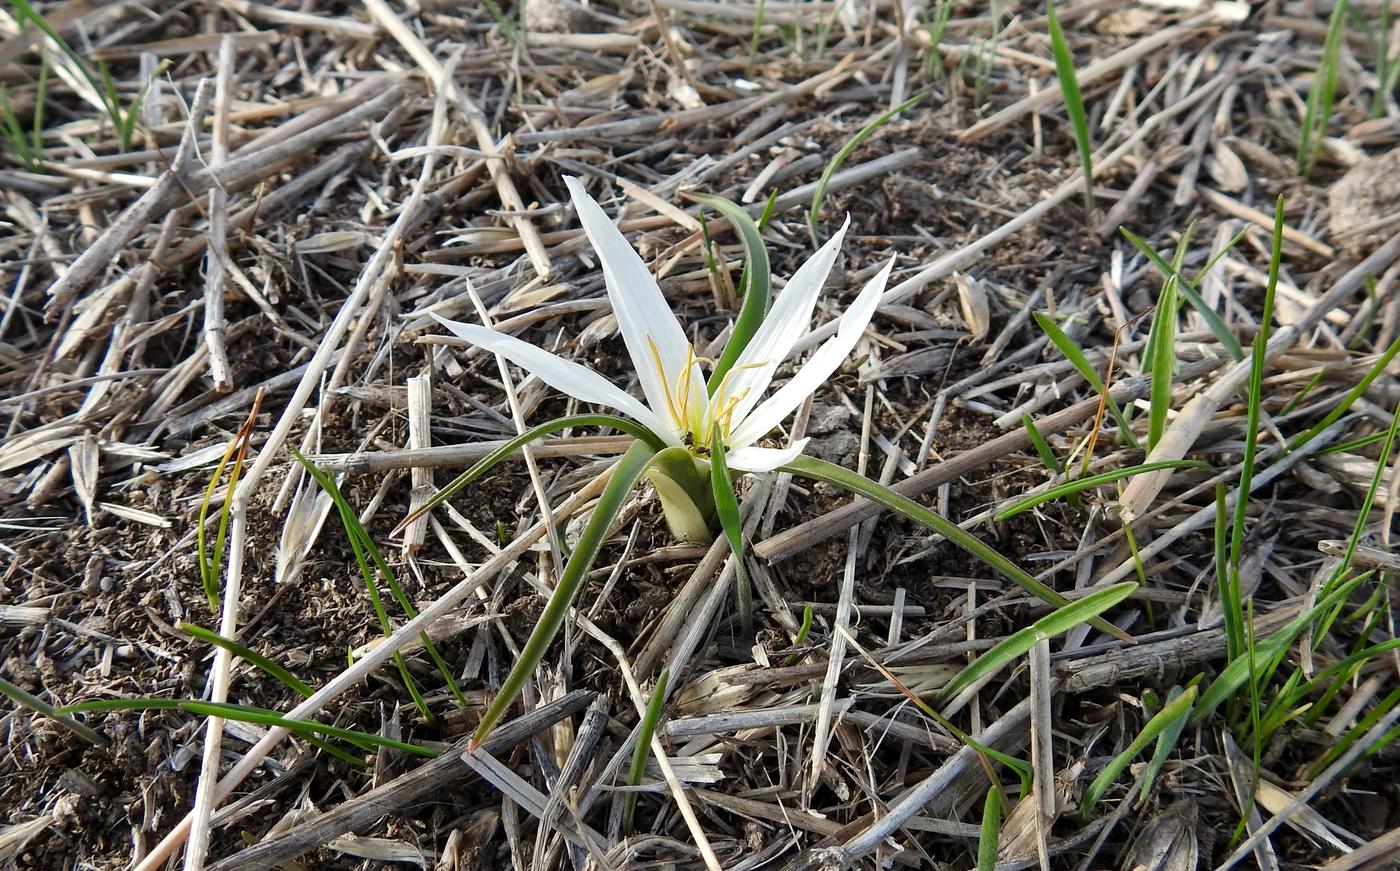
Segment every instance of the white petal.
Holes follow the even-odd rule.
[[[760,405],[734,429],[727,441],[734,447],[749,445],[761,438],[795,410],[803,400],[821,386],[851,353],[877,308],[894,262],[894,258],[870,281],[839,320],[836,335],[826,341],[783,387]]]
[[[690,344],[644,262],[599,205],[587,193],[578,179],[566,175],[565,180],[581,223],[603,269],[607,291],[625,343],[650,406],[659,417],[669,420],[685,406],[686,416],[702,420],[708,405],[708,396],[702,371],[694,358]],[[680,390],[688,382],[688,392]]]
[[[738,358],[715,402],[716,407],[723,407],[730,397],[739,397],[730,416],[734,420],[742,420],[763,396],[780,364],[784,361],[799,338],[808,331],[816,302],[834,264],[850,221],[849,215],[840,230],[798,269],[777,297],[771,309],[747,346]]]
[[[731,450],[726,453],[727,464],[732,470],[758,473],[771,471],[790,462],[802,453],[810,439],[804,438],[799,440],[790,447],[781,449],[774,449],[750,446]]]
[[[638,400],[613,384],[597,372],[509,335],[479,325],[457,322],[434,315],[437,320],[459,337],[486,350],[503,356],[550,386],[585,402],[611,407],[636,420],[670,443],[679,443],[670,426]]]

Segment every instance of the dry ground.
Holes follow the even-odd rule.
[[[200,0],[168,4],[41,3],[79,59],[0,12],[0,81],[21,124],[43,105],[41,146],[31,163],[9,150],[0,169],[0,512],[0,676],[52,705],[111,698],[207,699],[214,653],[177,626],[221,626],[201,589],[194,530],[216,461],[263,393],[252,431],[234,622],[239,640],[333,697],[305,717],[443,749],[466,736],[545,601],[532,585],[554,573],[551,551],[528,536],[541,511],[524,463],[506,464],[453,501],[407,550],[387,536],[428,480],[408,446],[439,446],[438,486],[517,425],[494,360],[441,339],[427,312],[473,320],[472,287],[504,328],[626,381],[627,358],[560,176],[574,173],[624,226],[703,350],[728,324],[742,249],[710,214],[721,270],[708,270],[690,191],[776,206],[766,234],[777,276],[787,276],[849,213],[853,226],[817,318],[833,317],[878,265],[895,256],[893,287],[859,350],[788,431],[813,436],[812,453],[908,489],[1063,592],[1134,578],[1144,586],[1107,616],[1139,641],[1134,648],[1083,626],[948,710],[955,726],[1035,765],[1043,784],[1001,828],[999,867],[1372,867],[1400,844],[1395,753],[1384,748],[1323,773],[1316,763],[1356,725],[1393,722],[1398,662],[1377,654],[1253,750],[1247,695],[1188,725],[1140,799],[1146,751],[1087,816],[1077,803],[1092,778],[1135,738],[1172,687],[1210,686],[1227,661],[1213,527],[1216,481],[1237,492],[1245,426],[1244,379],[1198,311],[1181,311],[1171,433],[1189,433],[1175,451],[1213,467],[1175,471],[1142,498],[1116,484],[997,523],[984,513],[1050,480],[1020,424],[1029,413],[1061,462],[1084,445],[1097,397],[1029,315],[1055,318],[1112,375],[1140,437],[1147,429],[1144,342],[1164,277],[1116,229],[1126,226],[1169,258],[1189,226],[1183,269],[1248,353],[1261,316],[1275,197],[1284,196],[1287,228],[1241,583],[1261,638],[1310,605],[1360,514],[1381,448],[1399,394],[1390,368],[1304,453],[1276,450],[1338,406],[1400,332],[1400,187],[1394,159],[1400,112],[1376,74],[1377,6],[1357,4],[1340,43],[1336,100],[1310,174],[1294,164],[1332,5],[1321,3],[1067,2],[1058,10],[1078,67],[1095,154],[1094,212],[1088,213],[1041,5],[952,3],[939,33],[941,3],[533,2],[501,22],[478,4]],[[975,865],[988,768],[871,666],[878,659],[927,700],[974,656],[1047,612],[963,551],[889,515],[867,524],[839,491],[774,477],[745,486],[759,603],[756,639],[741,637],[724,551],[674,545],[649,492],[638,493],[578,602],[587,618],[557,641],[524,702],[541,710],[487,778],[448,752],[432,767],[386,750],[355,766],[295,739],[276,743],[214,816],[208,857],[215,867],[373,868],[390,859],[440,868],[705,866],[704,842],[725,868]],[[0,767],[0,859],[24,868],[181,867],[178,825],[193,806],[205,748],[205,719],[182,709],[83,715],[110,743],[95,748],[38,713],[8,705]],[[420,607],[454,596],[431,635],[470,703],[461,709],[420,647],[406,660],[437,721],[424,723],[393,667],[331,683],[383,638],[339,520],[289,455],[293,446],[332,469]],[[1394,635],[1388,554],[1399,475],[1387,471],[1362,531],[1361,581],[1337,620],[1297,638],[1264,701],[1298,668],[1306,676]],[[683,793],[649,769],[633,835],[619,832],[620,786],[638,718],[622,669],[649,690],[664,667],[672,687],[660,732]],[[539,455],[541,485],[556,508],[603,471],[617,445],[575,431]],[[122,150],[83,71],[107,62],[124,104],[155,71],[130,150]],[[228,700],[288,712],[300,698],[246,662],[235,667]],[[836,152],[885,108],[927,95],[850,152],[809,228],[813,184]],[[516,371],[520,420],[540,421],[574,407]],[[1143,460],[1107,419],[1093,461],[1105,471]],[[229,772],[267,730],[230,722],[215,766]],[[802,644],[793,643],[806,604],[815,620]],[[1306,813],[1276,816],[1298,794]],[[994,768],[1015,802],[1017,777]]]

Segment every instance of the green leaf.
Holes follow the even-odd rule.
[[[458,491],[486,473],[496,465],[528,444],[550,434],[574,427],[594,426],[613,428],[635,437],[659,451],[667,446],[663,440],[644,426],[627,418],[606,414],[582,414],[561,417],[536,426],[513,438],[487,455],[440,490],[422,506],[404,518],[389,535],[396,536],[414,520],[451,498]]]
[[[640,785],[653,738],[663,710],[669,676],[669,670],[663,670],[660,674],[639,726],[637,741],[633,748],[628,775],[628,784],[632,786]],[[629,834],[633,831],[633,823],[637,796],[637,792],[627,792],[624,799],[622,831]]]
[[[181,621],[177,628],[195,638],[227,650],[257,667],[284,684],[304,698],[308,698],[313,694],[313,690],[284,667],[258,652],[222,635],[191,623]]]
[[[977,856],[977,871],[994,871],[997,857],[999,833],[1001,825],[1002,807],[1001,792],[996,784],[988,789],[984,804],[984,808],[980,826]]]
[[[1146,724],[1143,729],[1128,747],[1111,761],[1095,779],[1085,793],[1080,808],[1081,816],[1087,817],[1106,791],[1117,779],[1137,755],[1150,743],[1160,735],[1175,727],[1178,735],[1188,719],[1192,707],[1197,697],[1197,687],[1192,686],[1171,701]]]
[[[1053,474],[1061,474],[1064,470],[1062,465],[1055,456],[1053,451],[1044,437],[1040,432],[1029,415],[1023,412],[1021,416],[1021,421],[1029,439],[1043,465]]]
[[[1298,450],[1334,423],[1351,408],[1354,402],[1364,394],[1379,376],[1384,373],[1400,351],[1400,337],[1396,337],[1360,380],[1324,418],[1304,432],[1290,439],[1287,446],[1290,452]]]
[[[898,114],[922,101],[926,95],[922,94],[913,97],[877,116],[853,136],[829,161],[818,181],[808,213],[809,226],[815,228],[828,185],[832,176],[837,172],[852,152],[866,139]]]
[[[1073,57],[1060,25],[1053,0],[1047,0],[1047,24],[1057,73],[1068,116],[1072,126],[1084,176],[1086,216],[1094,213],[1092,156],[1092,150],[1085,106],[1078,83]]]
[[[752,588],[746,565],[741,514],[732,479],[728,471],[724,445],[717,426],[711,441],[711,481],[714,503],[724,533],[729,543],[735,559],[736,587],[742,633],[745,639],[753,639],[753,617]]]
[[[1344,0],[1337,0],[1333,8],[1324,40],[1321,60],[1312,80],[1301,128],[1296,162],[1299,175],[1305,177],[1310,174],[1316,163],[1322,140],[1326,135],[1338,81],[1339,53],[1342,40],[1348,3]]]
[[[796,475],[833,484],[877,502],[892,510],[933,530],[953,544],[986,564],[1031,594],[1057,607],[1069,606],[1070,600],[1034,578],[1023,569],[991,547],[933,511],[893,490],[851,471],[813,457],[799,456],[781,469]],[[1099,618],[1091,621],[1096,628],[1132,643],[1132,638],[1117,627]]]
[[[1093,389],[1105,397],[1108,409],[1118,424],[1120,432],[1129,446],[1136,448],[1138,443],[1127,420],[1118,404],[1108,392],[1099,374],[1089,362],[1082,349],[1054,320],[1041,312],[1033,312],[1032,316],[1050,340],[1072,364]]]
[[[0,677],[0,692],[22,707],[43,715],[94,746],[107,746],[110,742],[106,737],[92,729],[66,716],[48,703],[5,679]]]
[[[383,632],[386,636],[392,634],[392,624],[383,605],[370,561],[382,573],[394,596],[410,619],[417,615],[416,610],[400,586],[394,573],[385,560],[355,511],[340,491],[332,475],[316,467],[292,447],[293,454],[313,478],[331,497],[337,509],[366,585],[367,592]],[[419,637],[460,708],[469,709],[469,704],[452,676],[451,672],[427,634],[422,632]],[[408,693],[425,720],[434,724],[436,720],[418,688],[401,654],[395,651],[393,658]]]
[[[1038,505],[1064,497],[1074,495],[1095,487],[1137,475],[1170,468],[1194,468],[1208,470],[1212,468],[1207,462],[1191,460],[1168,460],[1150,462],[1131,467],[1109,471],[1063,483],[1040,493],[1027,496],[998,511],[993,517],[997,522],[1004,521]]]
[[[729,221],[740,237],[745,251],[745,267],[740,289],[742,296],[741,306],[730,337],[707,382],[710,395],[714,394],[744,349],[752,339],[767,313],[771,290],[771,269],[768,255],[760,230],[743,208],[720,197],[709,195],[692,195],[695,200],[716,210]]]
[[[1234,361],[1238,362],[1244,359],[1243,347],[1228,326],[1216,311],[1205,303],[1194,286],[1145,241],[1124,227],[1120,227],[1120,233],[1152,262],[1167,280],[1175,278],[1177,289],[1187,301],[1202,317],[1213,334],[1226,350]],[[1201,275],[1207,275],[1218,259],[1228,253],[1247,233],[1247,229],[1237,234],[1226,246],[1211,259],[1201,271]]]
[[[601,494],[595,508],[561,574],[557,586],[508,676],[474,732],[471,744],[473,749],[479,745],[507,712],[544,656],[551,642],[561,627],[578,592],[626,498],[651,463],[657,452],[644,442],[637,442],[619,460]]]
[[[1097,591],[1059,608],[1006,638],[971,663],[940,691],[940,698],[950,699],[963,689],[996,672],[1012,661],[1026,654],[1039,640],[1060,635],[1081,624],[1092,619],[1128,598],[1138,587],[1138,583],[1128,581]]]
[[[119,711],[180,710],[200,715],[284,728],[299,735],[314,734],[339,738],[353,744],[387,748],[429,758],[437,756],[437,752],[428,748],[379,736],[374,734],[311,721],[288,718],[277,712],[261,708],[230,703],[217,703],[194,700],[151,698],[104,699],[70,705],[58,710],[63,714]]]
[[[1170,276],[1163,285],[1153,316],[1147,347],[1147,359],[1152,376],[1150,387],[1149,422],[1147,446],[1149,451],[1160,442],[1166,428],[1172,393],[1172,381],[1175,371],[1175,343],[1178,315],[1176,278]],[[1172,266],[1172,276],[1179,275],[1190,237],[1190,230],[1181,237]]]

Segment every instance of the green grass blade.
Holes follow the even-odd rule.
[[[101,82],[94,76],[89,68],[67,42],[27,0],[9,0],[15,11],[15,19],[22,27],[25,19],[32,23],[56,44],[82,74],[100,97],[104,90]]]
[[[94,746],[107,746],[110,742],[106,737],[92,729],[66,716],[53,706],[0,676],[0,692],[20,706],[45,716],[63,728],[73,733]]]
[[[656,685],[639,726],[637,741],[634,747],[629,767],[628,782],[629,786],[639,786],[645,770],[646,762],[651,749],[651,743],[663,710],[669,676],[669,670],[663,670],[658,677]],[[627,792],[624,799],[622,830],[626,835],[632,833],[637,796],[637,792]]]
[[[379,596],[372,569],[366,561],[367,556],[383,576],[397,602],[410,619],[417,616],[417,611],[397,580],[395,573],[384,558],[355,511],[340,491],[333,476],[317,468],[293,448],[293,453],[317,482],[331,497],[337,509],[364,576],[372,603],[380,620],[382,630],[386,635],[391,634],[392,628]],[[457,703],[464,711],[470,707],[449,669],[425,631],[419,635],[425,649]],[[433,722],[433,717],[410,675],[400,655],[396,653],[395,657],[406,686],[416,705],[428,721]]]
[[[877,116],[853,136],[829,161],[817,183],[808,215],[809,225],[815,229],[820,211],[830,179],[840,168],[852,152],[871,135],[900,113],[922,101],[926,95],[921,94],[913,97]]]
[[[1207,462],[1191,460],[1169,460],[1152,462],[1075,479],[1042,492],[1022,498],[994,515],[994,520],[1003,521],[1043,503],[1078,494],[1092,488],[1141,474],[1172,468],[1194,468],[1208,470],[1212,468]]]
[[[287,669],[269,658],[234,640],[194,624],[186,622],[182,622],[177,625],[180,630],[197,639],[227,650],[250,663],[281,682],[304,698],[309,698],[314,692],[311,687],[299,679]]]
[[[1118,404],[1108,392],[1102,379],[1080,347],[1053,319],[1041,312],[1033,312],[1032,316],[1049,339],[1084,378],[1094,390],[1106,398],[1109,411],[1117,423],[1120,431],[1128,444],[1135,448],[1139,446],[1127,420]]]
[[[1334,423],[1351,408],[1354,402],[1364,394],[1375,380],[1383,374],[1400,351],[1400,337],[1397,337],[1386,349],[1363,377],[1324,418],[1304,432],[1290,439],[1288,443],[1288,451],[1296,451],[1302,447]]]
[[[758,227],[743,208],[720,197],[708,195],[693,195],[695,200],[717,211],[729,221],[741,239],[745,253],[745,266],[740,288],[742,296],[740,310],[729,338],[707,381],[712,396],[744,349],[752,339],[767,313],[771,291],[771,268],[767,250]]]
[[[994,785],[988,789],[980,825],[977,858],[977,871],[994,871],[996,865],[1002,812],[1000,790]]]
[[[814,457],[800,456],[781,469],[793,474],[839,486],[855,494],[869,498],[941,535],[951,543],[978,559],[1033,595],[1057,607],[1069,606],[1070,600],[1037,580],[1023,569],[991,547],[953,523],[913,500],[856,473]],[[1131,636],[1096,616],[1091,621],[1095,627],[1122,640],[1132,641]]]
[[[12,151],[32,171],[37,172],[41,170],[33,150],[24,132],[23,127],[8,98],[8,91],[0,84],[0,118],[3,122],[3,131]]]
[[[607,532],[629,494],[649,465],[656,451],[642,442],[637,442],[620,458],[598,501],[596,506],[561,574],[557,586],[508,676],[473,734],[472,747],[478,746],[504,716],[545,654],[549,645],[562,626],[571,605],[600,550]]]
[[[744,76],[748,77],[752,72],[761,39],[761,32],[764,24],[766,0],[758,0],[753,30],[751,36],[748,56],[744,70]]]
[[[951,699],[967,687],[995,673],[1014,660],[1026,654],[1039,640],[1060,635],[1081,624],[1093,619],[1128,598],[1139,586],[1136,582],[1128,581],[1097,591],[1057,609],[1028,626],[1012,634],[973,661],[940,691],[940,698]]]
[[[1157,737],[1153,754],[1143,774],[1142,785],[1139,794],[1140,801],[1146,801],[1168,757],[1179,741],[1181,736],[1190,720],[1190,703],[1182,714],[1167,725]],[[1193,684],[1184,691],[1175,686],[1168,699],[1169,704],[1187,691],[1194,695],[1199,689]]]
[[[1068,116],[1072,126],[1084,177],[1086,216],[1094,214],[1092,151],[1086,111],[1079,85],[1072,55],[1060,25],[1053,0],[1047,0],[1047,24],[1057,73]]]
[[[1058,475],[1063,473],[1064,467],[1055,456],[1049,444],[1041,434],[1029,415],[1023,412],[1021,416],[1021,421],[1029,439],[1044,467],[1053,474]]]
[[[450,499],[454,494],[486,473],[496,465],[528,444],[550,434],[574,427],[596,426],[617,429],[638,439],[658,451],[667,447],[663,440],[644,426],[627,418],[608,414],[580,414],[560,417],[534,427],[508,441],[490,453],[441,489],[421,507],[408,515],[391,531],[390,536],[396,536],[414,520]]]
[[[419,756],[430,758],[437,756],[437,752],[425,747],[391,739],[370,733],[311,721],[288,718],[277,712],[261,708],[230,703],[217,703],[193,700],[150,698],[132,699],[104,699],[70,705],[58,710],[64,714],[122,711],[179,710],[201,715],[283,728],[300,735],[311,734],[338,738],[353,744],[397,750]]]
[[[1310,174],[1316,163],[1322,140],[1326,134],[1337,85],[1340,48],[1348,5],[1347,0],[1337,0],[1332,12],[1325,37],[1322,56],[1311,85],[1301,128],[1296,162],[1299,175],[1305,177]]]
[[[48,51],[40,51],[40,70],[37,82],[35,106],[33,111],[32,134],[32,158],[36,165],[38,157],[43,151],[42,136],[45,110],[47,99],[48,80],[50,68]]]
[[[752,588],[746,565],[741,513],[731,476],[728,471],[723,442],[717,426],[712,436],[710,481],[712,486],[714,503],[721,527],[730,545],[735,559],[736,579],[736,590],[743,637],[747,640],[753,638],[754,623],[753,616]]]
[[[943,56],[940,47],[951,15],[953,3],[949,0],[938,0],[933,21],[925,24],[925,29],[928,35],[930,45],[924,63],[924,76],[926,80],[940,80],[943,73]]]
[[[1143,749],[1156,738],[1165,734],[1169,728],[1185,726],[1198,693],[1197,687],[1192,686],[1171,701],[1147,723],[1128,747],[1111,761],[1095,779],[1085,792],[1080,808],[1081,816],[1087,817],[1106,791]]]
[[[1201,298],[1194,284],[1176,270],[1146,242],[1126,228],[1120,226],[1120,233],[1155,265],[1165,279],[1175,278],[1177,290],[1202,317],[1216,338],[1236,362],[1244,359],[1243,347],[1220,315]],[[1244,236],[1249,230],[1245,230],[1236,235],[1201,271],[1201,275],[1208,274],[1215,262],[1229,252]]]
[[[1149,421],[1147,447],[1149,451],[1160,441],[1166,429],[1173,385],[1172,380],[1175,370],[1175,343],[1178,313],[1177,296],[1177,280],[1170,276],[1164,283],[1153,317],[1147,348],[1147,357],[1152,377],[1149,396]],[[1179,275],[1189,240],[1189,231],[1181,237],[1172,266],[1173,275]]]
[[[1282,657],[1307,626],[1348,594],[1367,578],[1370,574],[1361,574],[1332,588],[1311,608],[1295,617],[1278,630],[1256,641],[1252,652],[1245,651],[1232,658],[1202,694],[1196,706],[1193,718],[1198,722],[1236,694],[1253,673],[1256,662],[1270,663]]]

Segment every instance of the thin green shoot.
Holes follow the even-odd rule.
[[[1286,402],[1279,412],[1280,417],[1286,416],[1296,409],[1317,387],[1330,370],[1328,367],[1321,367],[1297,393]]]
[[[653,739],[663,711],[669,677],[669,670],[663,670],[658,677],[657,682],[639,725],[637,740],[634,746],[628,773],[628,785],[635,787],[640,785]],[[624,799],[622,827],[623,833],[630,834],[634,831],[634,820],[637,797],[637,792],[627,792]]]
[[[1011,662],[1027,654],[1039,640],[1058,636],[1100,615],[1123,601],[1140,587],[1137,582],[1123,582],[1094,592],[1059,608],[1009,636],[975,659],[941,690],[939,695],[942,700],[950,700],[964,689],[999,671]]]
[[[1094,213],[1093,180],[1093,148],[1090,137],[1086,110],[1078,82],[1072,54],[1058,20],[1053,0],[1047,0],[1047,22],[1057,75],[1079,154],[1085,189],[1084,193],[1086,216],[1091,218]]]
[[[1064,466],[1059,461],[1047,441],[1037,428],[1029,415],[1023,412],[1021,416],[1021,422],[1034,449],[1042,464],[1053,475],[1063,474]]]
[[[1239,574],[1244,554],[1244,539],[1255,462],[1263,397],[1262,382],[1281,260],[1284,201],[1281,195],[1277,200],[1268,278],[1258,329],[1254,339],[1247,402],[1243,458],[1230,535],[1229,566],[1225,575],[1219,579],[1222,609],[1226,614],[1227,648],[1230,658],[1237,657],[1249,647],[1241,632],[1245,626]],[[1251,678],[1251,687],[1257,685]]]
[[[938,0],[932,21],[925,24],[925,28],[930,44],[924,61],[923,72],[925,80],[937,81],[943,77],[943,55],[940,49],[950,18],[953,4],[948,0]]]
[[[994,871],[997,859],[1002,813],[1002,792],[994,785],[987,790],[979,831],[976,871]]]
[[[1041,582],[987,544],[931,510],[909,498],[845,468],[813,457],[800,456],[780,469],[794,475],[839,486],[857,495],[866,497],[907,518],[927,527],[970,555],[992,568],[1031,594],[1058,608],[1071,604],[1069,599]],[[1090,621],[1096,628],[1126,642],[1133,643],[1132,637],[1117,627],[1095,616]]]
[[[1351,407],[1385,371],[1400,351],[1400,337],[1396,337],[1360,380],[1324,418],[1304,432],[1290,439],[1288,443],[1288,450],[1292,452],[1300,449],[1343,416]]]
[[[305,699],[314,694],[312,688],[292,674],[289,670],[260,653],[234,640],[202,627],[188,622],[180,622],[177,628],[196,639],[227,650],[258,668],[279,681]]]
[[[499,5],[493,0],[483,0],[488,12],[497,23],[503,33],[512,44],[518,45],[520,41],[520,32],[514,21],[502,11]],[[523,12],[524,5],[522,2],[521,7]]]
[[[42,715],[94,746],[103,747],[109,745],[110,741],[105,736],[67,716],[48,703],[0,676],[0,694],[9,698],[18,705]]]
[[[1129,446],[1135,448],[1140,447],[1130,425],[1121,408],[1108,391],[1103,380],[1090,362],[1082,349],[1052,318],[1041,312],[1033,312],[1032,317],[1055,346],[1072,364],[1089,385],[1105,399],[1108,408],[1118,425],[1120,435]]]
[[[1145,803],[1155,782],[1170,753],[1176,746],[1189,721],[1191,703],[1187,705],[1181,716],[1167,726],[1157,737],[1156,747],[1142,778],[1142,785],[1139,795],[1139,800]],[[1198,675],[1184,691],[1181,687],[1173,687],[1168,696],[1168,705],[1178,698],[1188,691],[1194,696],[1198,691],[1197,684],[1202,677]]]
[[[712,436],[710,457],[711,463],[710,479],[713,492],[713,500],[722,530],[730,545],[735,565],[736,591],[742,636],[746,641],[754,638],[752,586],[745,561],[745,554],[741,513],[734,489],[734,483],[727,467],[722,436],[717,426]]]
[[[1357,519],[1338,567],[1322,589],[1327,590],[1342,577],[1343,572],[1349,570],[1366,527],[1387,467],[1393,452],[1397,434],[1400,430],[1400,405],[1392,411],[1392,419],[1376,461],[1375,470],[1358,512]],[[1328,635],[1333,621],[1341,614],[1346,602],[1342,600],[1335,603],[1328,611],[1324,611],[1316,631],[1316,638],[1319,642]]]
[[[798,647],[805,643],[810,634],[813,623],[814,615],[814,610],[810,604],[804,605],[802,620],[798,631],[793,640],[793,646]]]
[[[1400,703],[1400,688],[1389,693],[1382,699],[1339,738],[1330,745],[1326,753],[1303,772],[1304,779],[1312,780],[1345,753],[1378,722]],[[1384,736],[1373,751],[1396,737],[1394,732]]]
[[[195,700],[156,698],[135,698],[131,699],[105,699],[79,703],[56,709],[60,715],[120,711],[178,710],[194,714],[282,728],[299,735],[322,735],[343,740],[351,744],[385,748],[427,758],[438,756],[437,752],[429,748],[388,738],[367,732],[339,727],[312,721],[289,718],[276,711],[232,703],[217,703]]]
[[[1006,520],[1041,504],[1063,498],[1073,496],[1093,488],[1134,476],[1164,469],[1194,468],[1208,471],[1213,468],[1206,462],[1194,460],[1155,461],[1121,469],[1107,471],[1096,475],[1078,478],[1041,492],[1029,495],[998,511],[993,518],[998,522]]]
[[[129,151],[134,137],[136,121],[152,81],[168,67],[170,61],[162,61],[142,85],[127,106],[123,107],[115,83],[105,62],[99,62],[99,74],[95,75],[68,43],[27,0],[11,0],[17,23],[31,23],[47,36],[68,58],[81,73],[96,94],[124,151]]]
[[[1177,280],[1169,276],[1164,283],[1154,312],[1146,348],[1146,359],[1152,376],[1149,397],[1149,420],[1147,446],[1149,451],[1159,443],[1166,429],[1171,404],[1173,380],[1176,366],[1175,345],[1178,315]],[[1172,276],[1179,275],[1190,237],[1189,230],[1181,236],[1172,265]]]
[[[1148,745],[1175,726],[1177,737],[1187,721],[1198,694],[1198,687],[1191,686],[1171,700],[1155,716],[1150,719],[1133,741],[1104,768],[1085,791],[1080,808],[1080,815],[1087,818],[1107,790],[1118,778],[1128,766]]]
[[[778,197],[778,191],[775,187],[771,192],[756,224],[759,231],[764,232],[774,213]]]
[[[356,513],[339,489],[333,476],[317,468],[294,450],[294,454],[311,476],[331,497],[336,506],[367,585],[370,598],[385,634],[391,634],[391,626],[382,605],[374,578],[374,571],[364,558],[368,555],[384,578],[397,602],[410,619],[417,617],[417,611],[397,580],[396,576]],[[464,711],[470,706],[453,677],[452,672],[425,631],[420,637],[425,649],[457,703]],[[429,723],[434,721],[400,658],[396,652],[396,661],[404,678],[406,687]]]
[[[1189,280],[1163,258],[1144,240],[1124,227],[1120,227],[1120,233],[1152,262],[1167,280],[1175,278],[1177,290],[1202,317],[1216,338],[1236,362],[1244,359],[1243,347],[1220,315],[1201,298],[1194,283]],[[1197,282],[1210,273],[1216,263],[1231,250],[1250,230],[1246,228],[1232,238],[1228,244],[1212,257],[1197,275]]]
[[[808,222],[814,234],[827,187],[832,177],[840,168],[853,151],[870,136],[903,111],[916,105],[926,98],[926,94],[919,94],[880,114],[869,122],[838,150],[828,163],[817,183],[808,213]]]
[[[24,130],[23,125],[10,102],[8,91],[0,84],[0,122],[10,149],[31,172],[42,172],[42,167],[37,154]]]
[[[1201,695],[1192,718],[1198,723],[1223,703],[1234,697],[1253,672],[1260,675],[1261,683],[1265,682],[1303,631],[1328,609],[1346,598],[1355,588],[1372,576],[1373,572],[1366,572],[1324,589],[1324,593],[1312,607],[1290,620],[1287,624],[1255,642],[1253,654],[1244,653],[1231,659]]]
[[[749,77],[752,73],[761,39],[761,33],[765,22],[766,0],[758,0],[753,30],[751,36],[748,56],[744,70],[744,77]]]
[[[924,715],[960,742],[970,747],[977,753],[985,773],[995,790],[1001,793],[1002,800],[1009,806],[1009,802],[991,763],[998,762],[1013,770],[1019,777],[1022,795],[1029,791],[1033,776],[1031,766],[1027,763],[982,743],[961,730],[903,682],[886,666],[868,652],[849,631],[839,628],[847,641],[864,659],[874,669]]]
[[[533,427],[509,440],[483,458],[451,482],[440,489],[428,501],[402,519],[390,533],[390,537],[396,537],[415,520],[447,501],[460,490],[485,474],[501,462],[520,450],[524,446],[551,434],[572,428],[597,426],[616,429],[634,437],[660,451],[666,446],[663,440],[644,426],[624,417],[606,414],[583,414],[563,416]]]
[[[1330,17],[1318,68],[1312,80],[1301,128],[1296,162],[1298,174],[1303,177],[1310,175],[1316,164],[1329,123],[1338,80],[1339,54],[1348,4],[1346,0],[1337,0]]]
[[[599,552],[611,526],[629,495],[651,463],[657,452],[642,440],[631,446],[617,462],[573,551],[567,560],[556,587],[514,665],[472,736],[470,748],[474,751],[505,715],[541,661],[568,614],[570,607]]]

